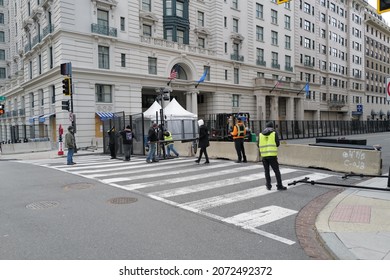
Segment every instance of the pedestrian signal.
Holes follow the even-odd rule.
[[[64,100],[66,101],[62,101],[62,110],[65,110],[70,111],[70,100]]]
[[[378,0],[377,7],[377,11],[379,14],[390,11],[390,0]]]
[[[62,81],[63,87],[62,85],[63,89],[63,94],[68,96],[72,94],[71,83],[71,78],[69,77],[64,77],[64,79]]]

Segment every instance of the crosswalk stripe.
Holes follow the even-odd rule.
[[[161,197],[150,195],[151,198],[182,209],[205,216],[218,221],[222,221],[226,219],[225,218],[214,214],[197,209],[192,208],[166,199]],[[253,228],[247,227],[249,228],[244,228],[247,230],[261,236],[267,237],[267,238],[275,240],[288,245],[292,245],[296,243],[296,242],[280,236],[255,228]],[[232,225],[239,226],[232,223],[231,222]]]
[[[239,172],[246,171],[253,169],[260,169],[259,165],[246,165],[248,166],[238,167],[239,168],[221,170],[214,172],[203,173],[190,176],[187,176],[156,181],[154,182],[129,184],[127,185],[121,187],[128,190],[133,190],[150,187],[157,186],[172,184],[182,182],[186,182],[208,178],[222,175],[231,174]],[[207,166],[207,169],[213,168],[211,167],[215,165]],[[223,165],[227,165],[224,162]]]
[[[97,173],[94,173],[98,171],[96,171],[91,170],[91,171],[78,172],[78,174],[88,174],[89,179],[90,178],[95,178],[120,175],[128,174],[129,176],[134,175],[134,172],[137,172],[137,174],[144,172],[147,175],[150,171],[150,166],[145,164],[146,165],[130,166],[129,166],[121,168],[109,169],[101,170]],[[180,162],[171,162],[164,164],[158,164],[158,167],[153,168],[153,172],[165,170],[171,170],[174,168],[169,164],[180,164],[180,167],[194,166],[194,162],[182,161]],[[110,172],[106,173],[104,172],[111,171],[116,171],[118,170],[122,170],[124,171],[110,173]],[[161,174],[167,174],[169,173],[165,172]],[[146,178],[144,174],[143,178]]]
[[[183,204],[188,207],[202,210],[216,207],[231,203],[249,199],[252,198],[262,196],[269,193],[270,191],[266,189],[265,185],[263,186],[257,187],[235,192],[203,199],[185,203]],[[317,180],[326,178],[331,176],[331,175],[320,173],[314,173],[309,177],[313,180]],[[294,178],[291,180],[295,180],[304,179],[301,175],[299,178]],[[284,180],[282,184],[286,185],[290,179],[288,180]],[[292,186],[289,188],[301,185],[304,183],[299,183],[294,186]],[[271,192],[276,190],[274,188]]]
[[[264,178],[264,172],[260,172],[255,174],[247,175],[234,178],[225,179],[217,181],[213,181],[212,184],[204,184],[204,183],[183,187],[172,189],[151,193],[154,195],[167,198],[170,197],[187,194],[208,190],[223,187],[259,180]],[[280,170],[282,174],[285,174],[297,171],[296,169],[281,168]]]
[[[244,228],[253,228],[261,226],[275,221],[297,213],[298,211],[280,207],[272,205],[271,206],[263,207],[262,208],[243,213],[227,218],[223,219],[222,221],[240,226]]]
[[[113,183],[117,182],[134,180],[138,179],[142,179],[158,177],[170,175],[175,175],[179,174],[183,175],[190,172],[196,171],[200,170],[199,169],[198,165],[193,168],[186,169],[184,170],[178,169],[167,172],[166,171],[161,173],[149,173],[140,175],[136,175],[125,177],[119,178],[115,178],[100,180],[104,183]],[[226,165],[233,165],[230,163],[218,163],[207,167],[207,169],[214,169],[222,167],[226,167]],[[248,169],[254,169],[259,167],[253,165],[252,166],[248,166]],[[173,178],[171,179],[167,179],[166,181],[172,182]],[[183,176],[185,177],[183,178],[189,178],[187,177]],[[154,171],[156,170],[155,168]],[[222,172],[225,170],[221,171]]]

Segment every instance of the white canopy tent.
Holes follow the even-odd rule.
[[[179,104],[174,97],[167,106],[163,109],[164,117],[164,124],[165,128],[171,132],[174,139],[190,139],[195,138],[198,129],[197,122],[197,115],[190,112],[186,110]],[[149,123],[156,121],[156,111],[159,118],[160,117],[160,112],[161,106],[156,100],[143,114],[144,115],[145,125],[149,119]],[[147,132],[148,127],[144,128]],[[161,120],[159,119],[159,124]]]

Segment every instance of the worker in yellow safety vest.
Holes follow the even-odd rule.
[[[271,183],[270,170],[270,166],[271,166],[275,174],[277,182],[277,190],[288,190],[282,183],[281,174],[279,169],[279,165],[277,157],[278,153],[278,148],[280,144],[279,140],[278,135],[274,129],[274,125],[273,122],[268,122],[265,129],[259,134],[259,149],[264,169],[266,181],[266,188],[270,191],[272,187]]]
[[[167,141],[172,141],[170,142],[166,142],[167,150],[166,154],[168,157],[172,157],[171,152],[171,151],[177,156],[175,157],[179,157],[179,153],[175,150],[174,145],[174,143],[173,138],[171,132],[166,130],[164,133],[164,140]]]
[[[235,125],[231,134],[233,138],[234,143],[238,158],[237,162],[235,163],[247,162],[244,145],[244,139],[246,135],[246,128],[243,122],[242,117],[238,117],[237,120],[237,124]]]

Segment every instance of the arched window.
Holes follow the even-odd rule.
[[[176,79],[187,80],[188,80],[187,74],[183,67],[182,68],[179,64],[175,64],[172,68],[171,73],[175,68],[175,70],[177,74],[177,75]]]

